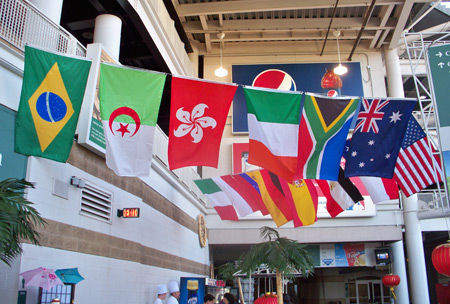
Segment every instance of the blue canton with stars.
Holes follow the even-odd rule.
[[[388,178],[392,178],[394,171],[396,162],[407,126],[414,106],[416,101],[412,99],[381,99],[366,99],[358,115],[357,123],[360,127],[356,129],[352,137],[345,156],[346,160],[345,171],[345,177],[358,176],[374,176]],[[372,127],[365,127],[364,124],[370,125]]]
[[[425,137],[426,137],[426,135],[422,128],[413,116],[410,117],[410,118],[402,144],[402,149],[405,149],[404,150],[416,142]]]

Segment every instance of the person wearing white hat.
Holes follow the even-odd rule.
[[[154,300],[154,304],[163,304],[163,302],[161,301],[165,300],[165,299],[167,295],[167,289],[165,284],[159,284],[161,285],[157,285],[157,293],[158,295],[155,301]]]
[[[171,281],[168,285],[170,296],[167,301],[166,304],[178,304],[178,300],[180,296],[180,293],[178,283],[175,281]]]

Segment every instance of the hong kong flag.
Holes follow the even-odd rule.
[[[220,144],[224,127],[232,100],[237,89],[237,85],[190,79],[173,76],[171,87],[171,107],[169,133],[168,160],[170,170],[188,166],[208,166],[217,168]]]

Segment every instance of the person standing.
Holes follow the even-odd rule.
[[[214,296],[210,294],[206,294],[204,298],[204,304],[214,304],[215,297]]]
[[[234,304],[235,302],[235,298],[233,294],[229,293],[225,293],[224,295],[223,302],[226,304]]]
[[[158,295],[154,302],[154,304],[163,304],[163,300],[165,300],[167,295],[167,290],[166,285],[162,284],[158,285],[157,286],[157,293]]]
[[[178,304],[178,300],[180,296],[180,293],[178,283],[175,281],[171,281],[168,285],[170,296],[167,301],[166,304]]]

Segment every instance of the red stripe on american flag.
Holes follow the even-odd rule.
[[[406,150],[401,149],[397,162],[394,176],[400,187],[407,197],[420,191],[421,190],[436,182],[436,180],[432,163],[431,154],[426,138],[422,138],[422,139],[405,149]]]

